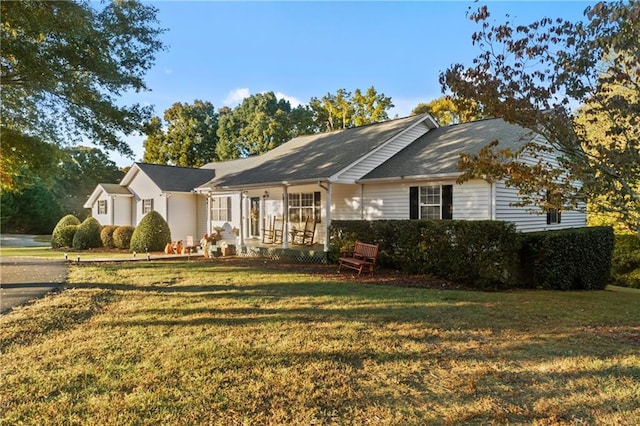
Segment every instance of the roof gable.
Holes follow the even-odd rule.
[[[103,193],[114,196],[122,196],[129,197],[133,196],[129,190],[125,187],[119,184],[103,183],[99,183],[96,187],[83,206],[85,208],[91,208],[95,202],[100,196]]]
[[[460,174],[457,165],[461,153],[476,154],[484,147],[493,141],[499,140],[499,148],[509,148],[516,150],[534,138],[533,133],[529,130],[519,126],[508,123],[502,119],[488,119],[442,127],[430,131],[417,139],[410,145],[363,177],[360,181],[371,180]]]
[[[220,187],[235,187],[326,180],[356,163],[363,157],[379,148],[411,126],[429,119],[428,114],[387,121],[343,130],[319,134],[300,136],[266,153],[254,158],[252,166],[242,170],[228,173],[217,182]]]
[[[121,185],[128,186],[135,177],[139,171],[143,173],[163,192],[190,192],[195,188],[210,180],[214,175],[214,171],[210,169],[179,167],[153,164],[139,163],[135,163],[134,165],[125,176],[121,182]]]

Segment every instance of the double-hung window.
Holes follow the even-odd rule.
[[[427,185],[421,186],[410,187],[410,219],[416,219],[434,220],[441,219],[452,219],[452,185]]]
[[[231,220],[232,216],[232,212],[231,210],[232,206],[231,197],[215,197],[211,198],[211,221],[222,221],[227,222]]]
[[[107,200],[98,200],[98,214],[102,215],[107,214]]]
[[[547,216],[546,220],[547,224],[561,224],[561,213],[560,209],[556,208],[548,208],[546,217]],[[560,202],[560,194],[553,194],[547,191],[547,201],[556,205]]]
[[[143,199],[142,202],[142,213],[143,215],[153,211],[153,199]]]
[[[321,221],[320,192],[313,192],[309,193],[288,193],[288,202],[289,222],[304,222],[309,218],[313,218],[317,224]]]

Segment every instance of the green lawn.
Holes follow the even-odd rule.
[[[340,282],[299,273],[208,262],[147,262],[136,264],[72,266],[67,289],[0,317],[0,424],[212,424],[216,425],[337,424],[409,425],[438,424],[570,424],[639,425],[640,421],[640,293],[524,291],[497,293],[433,290]]]

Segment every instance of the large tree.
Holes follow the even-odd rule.
[[[207,101],[195,100],[193,104],[174,103],[164,114],[164,118],[166,125],[166,132],[163,128],[163,124],[159,117],[152,118],[145,126],[145,133],[147,137],[144,142],[145,150],[143,160],[150,163],[161,164],[167,164],[184,167],[199,167],[209,162],[217,160],[216,149],[218,138],[217,134],[218,126],[218,114],[212,104]]]
[[[473,99],[480,103],[487,115],[499,116],[543,136],[547,143],[532,142],[519,151],[497,150],[494,144],[475,156],[464,156],[459,164],[465,172],[463,179],[481,175],[493,178],[502,178],[528,196],[527,201],[546,208],[557,208],[588,200],[599,210],[612,212],[631,229],[638,230],[640,215],[640,106],[638,102],[640,89],[640,4],[633,0],[626,2],[599,3],[585,10],[586,21],[572,22],[559,18],[554,20],[547,18],[525,25],[516,25],[511,22],[491,26],[487,7],[481,7],[469,17],[482,26],[471,39],[483,51],[474,61],[472,66],[454,65],[440,75],[444,91],[450,90],[455,97]],[[561,162],[568,172],[563,174],[541,161],[549,147],[557,149],[562,155]],[[576,188],[570,184],[577,181],[583,183]],[[579,115],[574,108],[584,105]],[[607,203],[598,203],[599,197],[604,197]],[[559,195],[549,199],[548,193]]]
[[[220,113],[218,135],[220,141],[216,152],[219,158],[223,160],[262,154],[278,146],[292,138],[291,107],[289,102],[284,99],[278,99],[272,91],[248,96],[236,107],[232,110],[226,109]]]
[[[312,96],[309,105],[314,114],[314,118],[323,131],[332,131],[338,129],[344,129],[387,120],[389,118],[388,114],[388,110],[394,106],[390,97],[385,96],[383,93],[378,94],[375,88],[371,85],[364,94],[360,89],[356,89],[353,94],[345,89],[338,89],[335,94],[328,93],[320,99]]]
[[[483,118],[482,110],[478,103],[472,100],[462,99],[455,99],[450,96],[445,96],[435,99],[428,103],[420,103],[412,110],[411,115],[416,115],[428,113],[442,126],[467,122],[477,120]]]
[[[151,109],[138,104],[123,106],[118,99],[126,92],[147,90],[143,77],[154,63],[156,53],[165,47],[159,38],[163,31],[157,25],[157,8],[132,0],[124,0],[95,4],[84,0],[72,1],[0,1],[1,36],[2,42],[0,61],[0,133],[2,148],[2,176],[3,189],[10,189],[18,169],[24,165],[21,159],[28,156],[25,149],[35,152],[35,148],[42,147],[46,151],[46,144],[64,145],[88,140],[104,148],[131,155],[132,151],[125,141],[124,136],[142,129],[142,123],[150,118]],[[41,145],[31,147],[25,140],[41,140]]]

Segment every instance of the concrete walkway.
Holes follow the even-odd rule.
[[[0,314],[6,313],[14,307],[28,302],[60,287],[66,280],[68,268],[64,260],[53,260],[25,257],[0,257]]]

